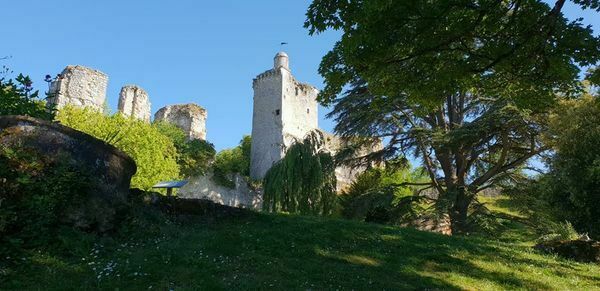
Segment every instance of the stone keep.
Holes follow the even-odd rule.
[[[154,117],[154,121],[164,121],[175,125],[182,129],[188,136],[189,140],[196,139],[206,140],[206,129],[205,122],[206,124],[207,113],[205,109],[195,104],[184,104],[182,105],[172,105],[166,106],[157,111]]]
[[[298,82],[291,73],[289,66],[289,59],[287,53],[281,52],[275,56],[273,68],[257,76],[253,81],[254,96],[253,101],[253,113],[250,175],[254,179],[262,179],[273,164],[283,158],[287,149],[297,140],[302,140],[308,132],[318,128],[317,100],[318,90],[312,86]]]
[[[142,120],[146,122],[150,122],[151,110],[151,104],[148,95],[145,90],[137,86],[133,85],[128,85],[121,88],[119,96],[118,107],[118,111],[125,116],[134,118]]]
[[[58,110],[66,105],[70,105],[78,107],[89,107],[101,111],[103,110],[106,97],[106,92],[108,80],[108,76],[100,71],[78,65],[74,66],[67,66],[50,85],[48,103],[50,105],[54,105]]]

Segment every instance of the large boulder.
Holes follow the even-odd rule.
[[[25,116],[0,116],[0,147],[11,149],[26,150],[51,160],[58,160],[62,163],[70,164],[85,173],[88,192],[85,196],[85,200],[70,208],[61,220],[80,228],[101,231],[106,231],[114,227],[114,223],[118,213],[126,207],[131,177],[136,173],[136,166],[134,160],[116,148],[94,137],[62,125]]]

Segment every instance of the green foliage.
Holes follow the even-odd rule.
[[[54,243],[56,233],[61,223],[67,210],[82,202],[88,194],[91,176],[86,170],[67,164],[59,157],[46,157],[29,150],[8,148],[1,146],[0,151],[0,253],[9,253],[15,248],[40,246]]]
[[[5,78],[0,78],[0,115],[26,115],[47,120],[52,120],[54,116],[54,109],[46,109],[46,103],[39,98],[39,91],[33,91],[32,82],[30,78],[21,74],[20,74],[13,80],[5,80]]]
[[[177,163],[177,151],[171,140],[155,127],[140,120],[126,118],[119,114],[108,116],[88,108],[82,109],[66,106],[59,111],[56,118],[62,124],[89,134],[114,146],[126,153],[136,161],[137,171],[131,182],[131,188],[149,189],[156,183],[162,180],[170,180],[179,178],[179,167]]]
[[[250,157],[251,137],[247,135],[243,137],[238,146],[232,149],[227,149],[223,150],[217,154],[215,161],[215,167],[220,169],[223,173],[239,173],[245,176],[249,176],[250,164]]]
[[[547,129],[548,115],[559,99],[556,93],[567,97],[578,96],[583,91],[579,77],[582,67],[595,66],[600,60],[600,37],[578,19],[571,21],[563,17],[561,10],[565,1],[557,1],[552,8],[542,0],[526,1],[387,1],[377,0],[357,1],[315,0],[309,7],[305,25],[313,35],[330,29],[341,30],[342,37],[322,60],[319,71],[325,80],[325,87],[318,97],[322,104],[335,106],[330,116],[337,121],[336,132],[343,136],[388,137],[389,143],[376,157],[395,158],[411,153],[422,161],[432,185],[439,192],[438,209],[451,215],[453,234],[467,231],[469,211],[479,192],[514,178],[529,159],[550,149],[543,142],[543,133]],[[582,6],[597,8],[597,1],[575,1]],[[597,74],[591,73],[592,82],[597,80]]]
[[[175,125],[164,122],[158,122],[153,124],[162,134],[170,138],[174,145],[177,151],[177,162],[180,168],[180,174],[184,177],[200,176],[205,174],[209,168],[215,157],[216,152],[213,145],[207,141],[194,139],[195,140],[189,140],[183,131]]]
[[[234,173],[238,173],[245,177],[249,177],[250,165],[250,159],[251,137],[247,135],[242,138],[242,139],[237,147],[230,149],[225,149],[221,151],[216,155],[214,164],[213,165],[214,177],[219,184],[232,188],[235,186],[233,181],[227,177]]]
[[[552,133],[557,137],[555,147],[556,153],[549,162],[549,173],[540,179],[538,187],[542,190],[540,198],[545,201],[558,221],[569,220],[579,232],[587,232],[594,237],[600,237],[600,177],[600,100],[588,95],[579,100],[563,101],[560,109],[554,117],[551,124]]]
[[[318,132],[311,132],[305,139],[294,144],[289,148],[284,158],[272,166],[266,174],[264,182],[263,208],[268,211],[283,211],[293,213],[321,215],[328,215],[332,212],[336,199],[336,188],[335,165],[333,157],[328,153],[318,151],[323,143],[323,135]]]

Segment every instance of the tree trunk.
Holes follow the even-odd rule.
[[[455,193],[455,197],[454,202],[450,210],[450,219],[452,234],[465,234],[468,230],[467,219],[469,206],[473,198],[463,186],[458,188],[454,189]]]

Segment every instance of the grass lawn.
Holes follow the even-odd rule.
[[[119,290],[204,290],[223,289],[332,290],[463,289],[474,290],[523,289],[600,290],[600,265],[577,263],[538,253],[531,249],[529,230],[526,226],[513,222],[507,223],[504,230],[492,236],[451,237],[409,229],[341,220],[299,216],[250,213],[246,215],[211,221],[189,219],[182,223],[161,223],[156,229],[132,230],[115,238],[98,238],[80,235],[76,237],[66,235],[59,251],[30,251],[0,267],[0,289],[27,290],[75,290],[96,289]],[[511,213],[501,201],[488,200],[493,209],[507,214]]]

